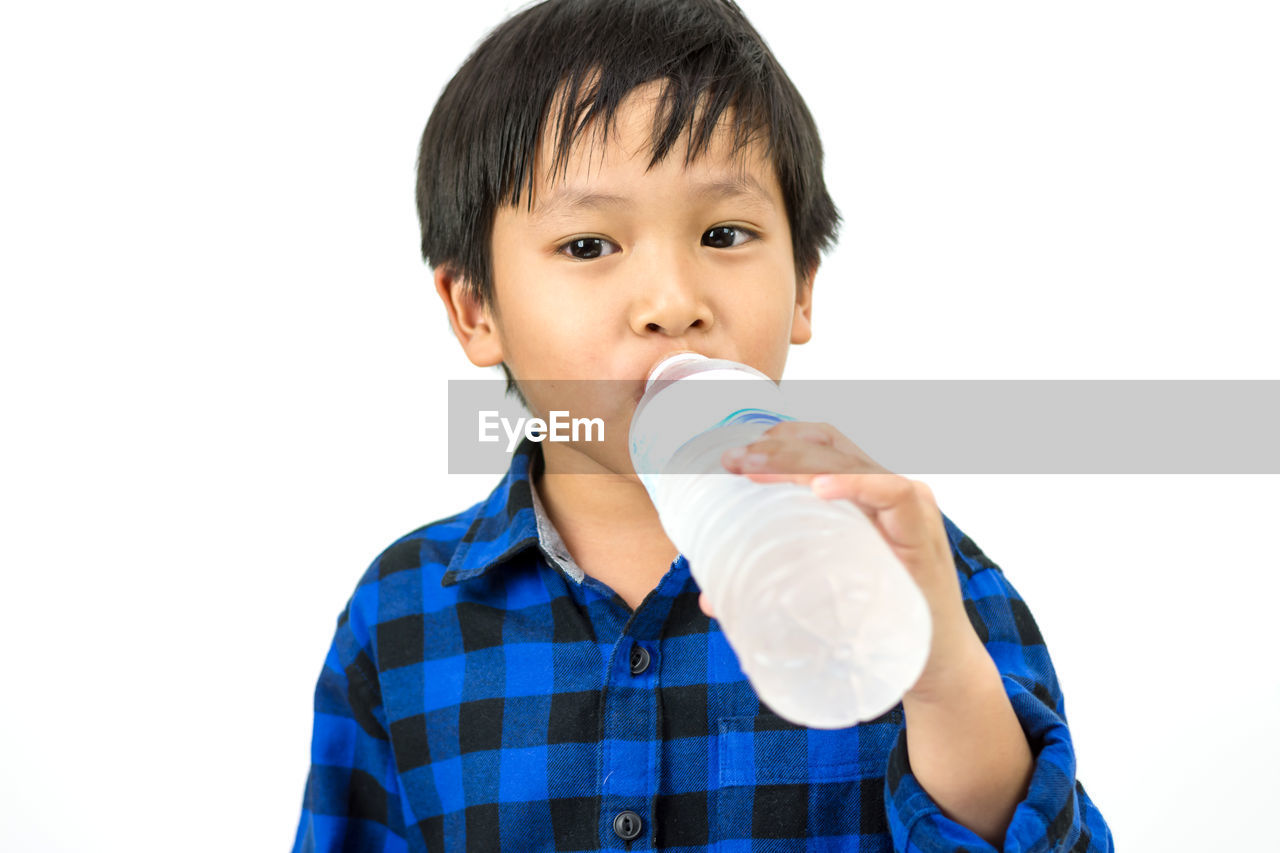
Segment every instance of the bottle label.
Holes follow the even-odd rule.
[[[761,408],[742,408],[724,417],[712,428],[742,424],[774,424],[783,421],[795,421],[794,417]]]

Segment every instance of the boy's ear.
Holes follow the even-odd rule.
[[[504,357],[499,333],[489,308],[480,306],[478,299],[472,295],[466,279],[456,275],[448,265],[442,264],[434,269],[433,276],[436,290],[445,306],[451,327],[468,358],[473,364],[483,367],[493,366],[501,363]]]
[[[792,344],[803,344],[809,341],[812,335],[811,320],[813,286],[819,263],[815,263],[803,276],[797,275],[797,286],[796,299],[790,340]]]

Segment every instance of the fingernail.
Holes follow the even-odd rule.
[[[822,494],[830,493],[836,490],[837,482],[835,477],[827,475],[822,475],[814,478],[811,482],[811,488],[815,493]]]
[[[743,460],[743,465],[749,467],[758,467],[764,465],[767,460],[767,456],[759,453],[749,453]]]

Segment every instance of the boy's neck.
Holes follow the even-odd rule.
[[[614,589],[633,610],[655,588],[679,553],[666,534],[648,494],[636,477],[608,472],[596,463],[577,458],[565,458],[562,453],[582,456],[564,447],[550,448],[545,441],[542,446],[544,463],[533,484],[547,514],[574,560],[585,573]]]

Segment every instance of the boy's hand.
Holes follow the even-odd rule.
[[[907,696],[924,701],[938,700],[964,685],[973,668],[990,660],[966,614],[949,543],[936,502],[928,485],[889,472],[829,424],[788,421],[775,425],[749,446],[727,450],[721,460],[727,471],[744,475],[756,482],[790,482],[809,486],[820,498],[849,500],[865,512],[926,597],[933,623],[932,643],[924,672]],[[704,612],[711,616],[705,595],[700,600]]]

